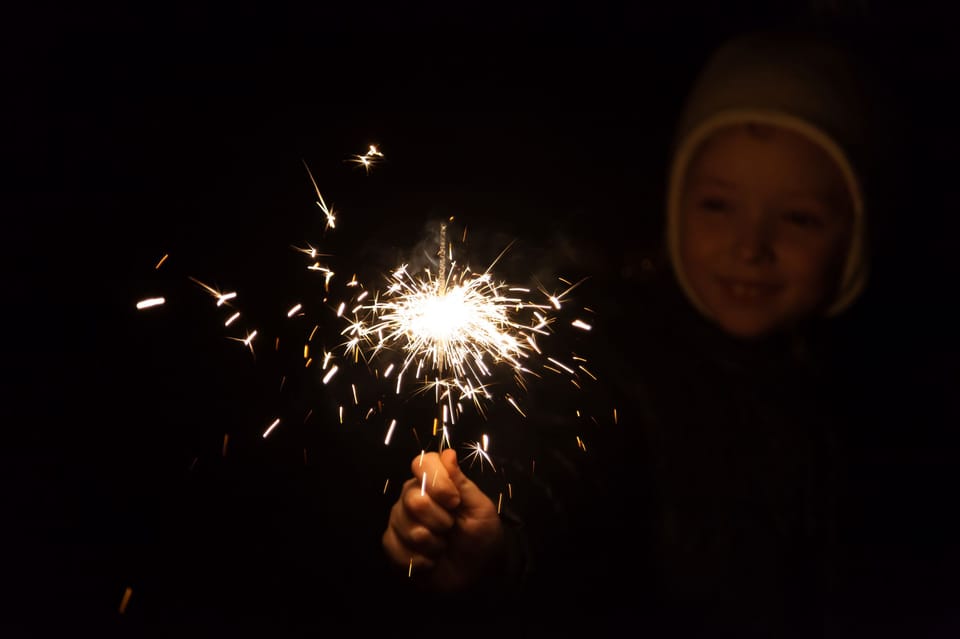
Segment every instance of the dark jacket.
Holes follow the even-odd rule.
[[[844,499],[842,432],[851,417],[836,390],[842,387],[824,359],[816,327],[761,342],[747,343],[728,337],[693,311],[667,274],[658,271],[633,288],[620,306],[620,316],[607,318],[598,329],[611,353],[605,373],[618,405],[618,422],[580,431],[587,450],[556,446],[550,498],[566,500],[550,511],[563,514],[562,525],[548,525],[532,546],[531,597],[550,591],[547,602],[567,599],[571,610],[615,626],[613,619],[692,633],[700,628],[714,636],[725,628],[742,636],[808,636],[822,621],[843,580],[843,569],[838,544],[838,501]]]

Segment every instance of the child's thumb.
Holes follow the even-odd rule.
[[[490,501],[489,497],[468,477],[461,470],[458,463],[456,451],[452,449],[445,449],[441,455],[441,461],[447,472],[460,494],[460,502],[459,511],[469,513],[473,508],[486,507]]]

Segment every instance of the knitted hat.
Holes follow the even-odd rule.
[[[710,315],[695,294],[684,273],[679,250],[679,207],[688,165],[702,143],[719,128],[749,122],[776,126],[801,134],[824,149],[835,162],[845,179],[853,204],[852,234],[836,295],[825,311],[827,316],[835,315],[848,307],[864,289],[868,272],[867,239],[863,188],[856,168],[866,141],[866,131],[864,98],[852,60],[840,49],[814,38],[759,33],[738,37],[722,45],[710,59],[695,82],[680,120],[669,174],[667,205],[667,245],[675,274],[690,301],[705,315]]]

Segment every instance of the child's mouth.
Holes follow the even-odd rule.
[[[730,299],[738,303],[745,304],[752,304],[763,303],[774,297],[780,290],[780,285],[766,282],[761,282],[733,279],[718,278],[718,281],[723,291]]]

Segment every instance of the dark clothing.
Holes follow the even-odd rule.
[[[636,358],[643,360],[631,393],[637,401],[636,427],[643,432],[652,484],[656,589],[670,607],[713,634],[730,624],[742,633],[809,636],[819,622],[826,599],[837,584],[837,502],[842,464],[837,438],[847,416],[832,393],[838,387],[802,335],[788,335],[756,344],[734,341],[687,308],[675,295],[660,306],[665,312],[644,322],[648,337]]]
[[[684,630],[684,637],[699,629],[715,637],[725,629],[742,636],[809,636],[822,622],[830,595],[837,586],[837,502],[842,464],[837,437],[846,416],[833,391],[838,387],[799,334],[751,344],[732,339],[695,313],[668,280],[648,281],[599,332],[621,349],[622,360],[605,373],[620,387],[619,423],[588,435],[590,461],[578,463],[584,484],[572,527],[579,542],[572,553],[600,553],[600,560],[572,562],[592,577],[578,587],[574,604],[603,617],[633,615],[643,625]],[[567,562],[555,562],[544,569],[551,582],[562,579]]]

